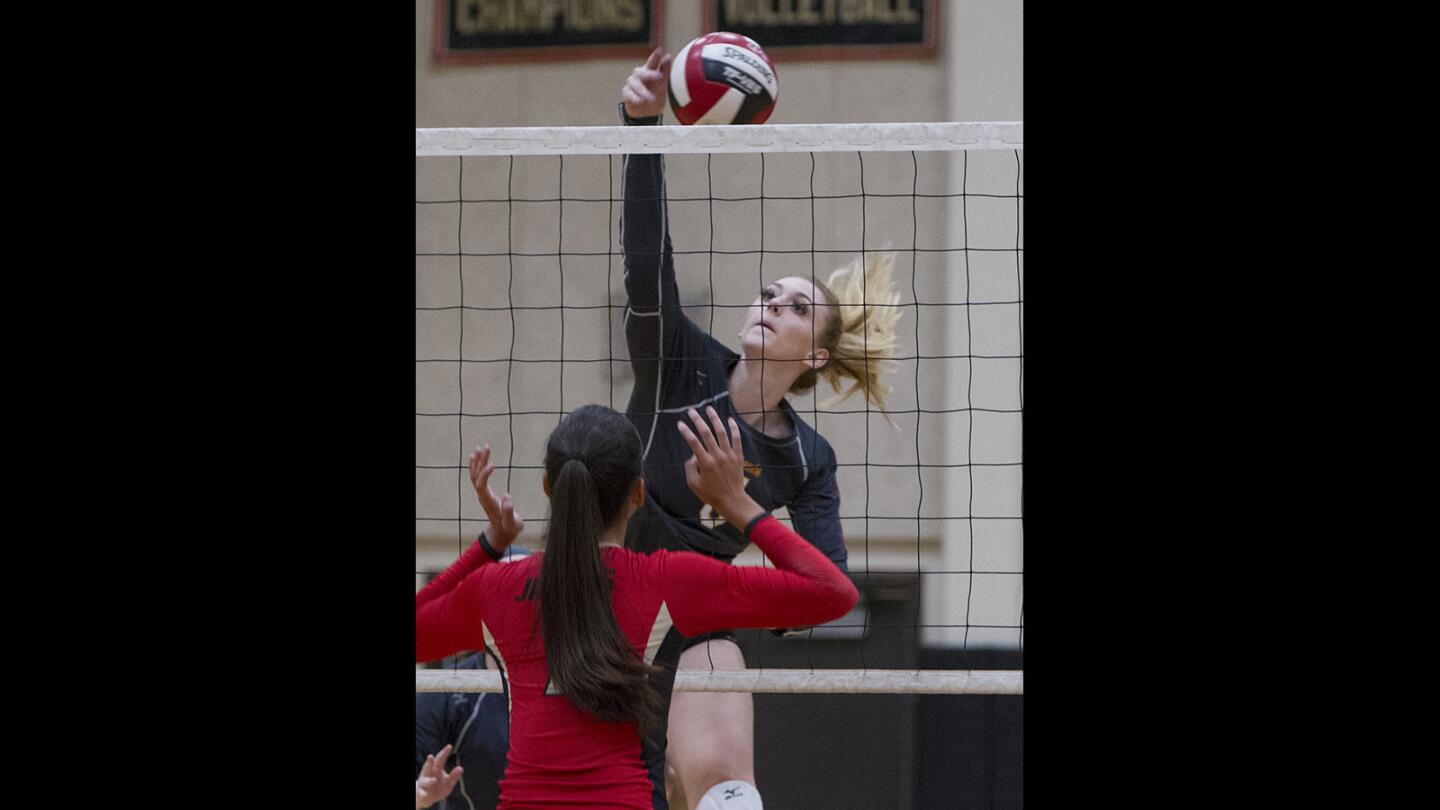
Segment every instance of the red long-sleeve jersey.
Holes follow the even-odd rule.
[[[545,695],[549,678],[535,597],[543,554],[510,564],[495,564],[477,543],[416,595],[416,661],[432,661],[465,649],[490,648],[509,684],[511,733],[507,770],[501,782],[501,808],[575,806],[648,810],[652,805],[652,785],[642,761],[640,737],[631,723],[606,723],[575,708],[564,695]],[[777,567],[733,566],[695,553],[659,551],[646,555],[615,547],[601,548],[602,562],[613,573],[612,604],[620,628],[639,655],[650,664],[671,625],[687,637],[719,629],[815,625],[840,617],[854,605],[859,595],[847,577],[817,549],[771,516],[753,526],[748,536]]]

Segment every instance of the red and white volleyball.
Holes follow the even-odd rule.
[[[773,63],[755,40],[734,33],[716,32],[697,37],[678,52],[670,71],[669,92],[671,106],[680,124],[762,124],[774,109],[778,93],[778,83]]]

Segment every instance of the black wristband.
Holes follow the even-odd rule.
[[[490,544],[483,530],[478,536],[477,541],[480,545],[483,551],[495,561],[500,562],[504,553],[494,549]]]
[[[625,110],[624,102],[619,102],[619,110],[624,124],[628,126],[635,125],[654,125],[658,124],[662,116],[631,118]]]
[[[760,522],[766,518],[771,516],[771,512],[763,512],[750,521],[746,526],[743,532],[743,534],[748,541],[752,529]]]

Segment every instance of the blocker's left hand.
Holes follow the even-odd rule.
[[[469,475],[479,500],[490,522],[486,532],[486,537],[491,547],[500,553],[511,545],[524,529],[523,519],[515,508],[512,497],[508,492],[497,497],[489,485],[489,480],[495,469],[491,461],[491,449],[488,444],[476,449],[471,455],[469,462]]]

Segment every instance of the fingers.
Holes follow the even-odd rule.
[[[480,484],[479,479],[483,469],[488,464],[491,454],[491,447],[487,444],[479,447],[471,454],[469,462],[469,473],[472,484],[479,488]]]
[[[626,103],[635,104],[652,103],[656,101],[654,94],[633,74],[622,89],[622,98]]]
[[[500,500],[496,498],[495,494],[489,485],[489,481],[495,470],[494,464],[486,464],[475,483],[477,498],[486,514],[493,522],[497,522],[496,518],[499,514]]]
[[[507,531],[512,531],[518,534],[523,528],[523,519],[519,513],[515,509],[512,497],[509,493],[505,493],[501,498],[500,503],[501,513],[503,517],[504,527]]]
[[[661,49],[657,49],[646,62],[646,63],[633,69],[630,78],[637,80],[648,87],[652,87],[660,80],[664,78],[672,63],[673,57]]]
[[[658,47],[650,54],[643,66],[636,69],[636,73],[643,72],[652,76],[651,80],[663,76],[673,62],[673,56],[662,47]]]
[[[463,772],[463,766],[457,766],[448,774],[444,778],[443,790],[448,793],[459,780]]]
[[[470,465],[470,479],[480,501],[488,513],[496,506],[497,502],[489,486],[489,482],[496,468],[490,461],[492,451],[489,445],[484,445],[471,454]]]
[[[705,422],[694,408],[689,408],[688,413],[689,417],[696,427],[695,432],[706,449],[707,453],[716,451],[717,440],[709,424]],[[707,406],[707,410],[713,412],[713,408]]]
[[[726,429],[724,424],[713,406],[707,406],[706,413],[710,421],[710,424],[714,431],[717,449],[728,451],[731,445],[730,437]]]
[[[663,103],[660,97],[673,57],[661,47],[653,50],[644,63],[634,68],[622,87],[622,100],[627,108],[627,115],[655,115],[655,108]]]
[[[490,486],[490,481],[497,468],[491,461],[492,449],[488,444],[476,449],[471,455],[469,463],[470,477],[480,503],[493,529],[491,541],[499,544],[495,548],[502,548],[508,545],[506,535],[512,543],[514,537],[524,530],[523,519],[516,510],[512,496],[507,491],[498,497]],[[438,754],[442,762],[449,755],[452,745]],[[443,773],[443,766],[435,772]]]
[[[448,744],[436,754],[427,755],[426,759],[421,772],[422,777],[428,779],[436,779],[444,781],[445,775],[443,765],[454,746]]]
[[[654,103],[657,99],[655,93],[663,83],[664,75],[657,71],[646,71],[637,67],[622,89],[622,94],[627,100],[649,102]]]
[[[686,480],[687,484],[693,491],[703,484],[703,476],[699,468],[699,462],[697,457],[693,456],[684,463]]]
[[[697,459],[706,455],[707,452],[694,433],[682,422],[677,421],[677,427],[682,436],[690,447],[693,454],[692,458],[687,464],[693,462]]]
[[[709,424],[701,420],[699,415],[694,409],[690,409],[690,415],[693,421],[704,430],[698,431],[708,451],[725,455],[724,461],[735,455],[733,440],[733,434],[727,430],[725,424],[713,406],[706,406],[706,415]],[[731,421],[732,427],[735,422]]]
[[[693,407],[687,413],[695,426],[693,430],[682,421],[675,424],[697,457],[708,457],[718,452],[722,452],[729,456],[736,455],[739,429],[734,417],[730,417],[727,424],[719,415],[713,406],[706,406],[707,423]]]

